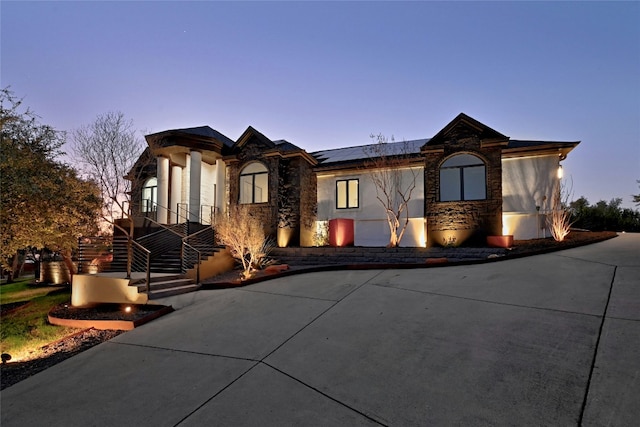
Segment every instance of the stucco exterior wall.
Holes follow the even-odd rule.
[[[182,168],[181,197],[181,204],[188,204],[189,199],[190,195],[190,156],[186,154],[186,166]]]
[[[558,155],[546,155],[548,156],[502,159],[503,212],[535,213],[537,205],[543,208],[550,200],[554,185],[557,179]]]
[[[215,198],[215,189],[217,170],[216,165],[211,165],[205,162],[202,162],[201,169],[201,176],[200,195],[201,206],[210,207],[214,206]],[[202,208],[202,216],[209,212],[205,212]],[[207,222],[209,218],[203,218],[203,221]]]
[[[130,286],[131,280],[117,277],[112,277],[107,274],[101,275],[93,275],[77,274],[73,276],[72,285],[72,306],[76,307],[99,303],[121,303],[144,304],[148,303],[148,298],[147,294],[139,294],[136,286]]]
[[[512,234],[516,240],[522,240],[546,237],[550,235],[545,223],[544,213],[550,208],[550,202],[554,186],[558,180],[557,173],[559,162],[558,155],[551,154],[546,156],[530,157],[524,157],[502,160],[503,180],[503,234]],[[541,207],[538,213],[537,207]]]
[[[361,169],[346,172],[329,174],[319,174],[317,180],[318,221],[325,221],[338,218],[354,219],[354,245],[359,246],[384,246],[389,243],[390,233],[385,212],[382,205],[376,197],[376,188],[369,174]],[[423,167],[415,167],[402,170],[402,184],[404,188],[413,178],[414,173],[416,177],[416,186],[413,191],[408,207],[410,222],[399,246],[424,246],[424,192]],[[336,209],[336,180],[359,179],[359,208]]]

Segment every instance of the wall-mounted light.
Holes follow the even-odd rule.
[[[557,175],[558,179],[562,179],[563,177],[563,166],[561,165],[559,165],[557,171]]]

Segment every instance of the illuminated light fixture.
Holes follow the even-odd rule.
[[[126,306],[124,309],[125,313],[131,313],[132,309],[131,306]]]
[[[562,179],[563,177],[563,166],[561,165],[559,165],[557,171],[557,175],[558,179]]]

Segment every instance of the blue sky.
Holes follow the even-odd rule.
[[[208,125],[235,140],[250,124],[272,139],[286,139],[310,151],[370,143],[369,134],[380,133],[403,140],[432,137],[461,111],[514,139],[583,141],[564,163],[565,173],[573,179],[574,199],[584,194],[591,203],[622,196],[625,207],[633,207],[630,195],[640,193],[636,180],[640,178],[640,2],[130,2],[17,2],[1,1],[1,86],[8,86],[47,123],[62,131],[76,129],[108,111],[122,111],[144,134],[174,128]]]

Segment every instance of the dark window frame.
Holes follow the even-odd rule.
[[[141,203],[140,212],[146,213],[155,211],[157,207],[157,187],[158,189],[157,181],[157,177],[149,177],[143,185],[141,193]],[[146,191],[144,190],[149,190],[151,198],[147,199],[144,198]],[[157,184],[149,186],[148,183],[155,178]]]
[[[240,186],[238,196],[239,200],[239,204],[249,204],[264,203],[268,203],[268,171],[260,172],[241,173],[239,176],[239,182],[242,183],[242,177],[251,177],[251,202],[243,202],[241,197],[242,191],[242,186]],[[265,201],[256,202],[256,177],[261,175],[267,175],[267,197]]]
[[[360,202],[359,191],[360,187],[358,178],[353,178],[349,179],[344,179],[336,180],[335,194],[336,206],[335,204],[337,210],[351,209],[355,209],[359,208]],[[358,190],[357,189],[356,205],[354,206],[350,205],[349,183],[356,181]],[[346,207],[339,207],[339,183],[343,182],[346,183],[345,188],[346,193],[345,195]]]
[[[485,161],[475,154],[469,153],[459,153],[446,159],[442,164],[443,165],[457,156],[463,155],[472,156],[477,159],[478,163],[474,163],[451,166],[441,166],[439,169],[439,200],[442,202],[480,201],[487,200],[487,167]],[[484,196],[481,198],[474,198],[470,199],[465,196],[465,170],[483,167],[484,185]],[[459,170],[459,181],[458,198],[443,200],[442,193],[442,170]]]

